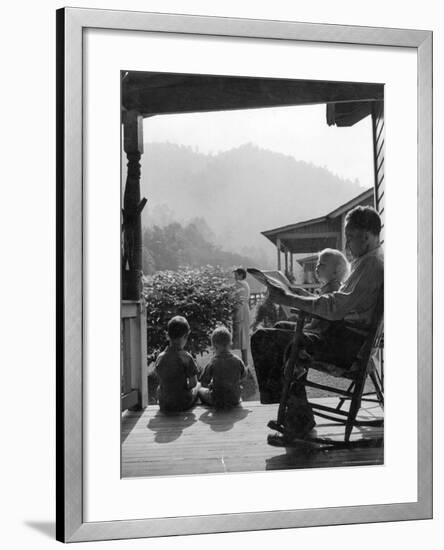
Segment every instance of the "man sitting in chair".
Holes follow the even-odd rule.
[[[358,206],[347,214],[345,222],[346,246],[353,258],[350,274],[338,290],[318,296],[303,296],[269,287],[269,298],[275,303],[294,308],[330,321],[325,331],[320,334],[305,332],[302,339],[302,348],[313,359],[336,365],[346,369],[350,368],[365,338],[366,330],[371,323],[379,292],[383,284],[384,272],[384,262],[379,240],[381,221],[379,215],[373,208]],[[257,330],[251,337],[251,349],[255,367],[258,373],[271,372],[280,372],[284,361],[284,353],[293,336],[292,331],[274,328]],[[282,438],[284,443],[293,439],[304,437],[315,425],[313,416],[308,405],[304,406],[306,399],[302,378],[302,384],[293,384],[299,394],[294,396],[293,402],[301,406],[291,411],[289,403],[285,428]],[[262,402],[276,402],[262,395]],[[301,413],[299,418],[292,418]]]

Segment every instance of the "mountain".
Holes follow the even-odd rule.
[[[214,155],[197,152],[191,148],[167,143],[146,143],[142,163],[141,192],[148,200],[142,219],[143,226],[156,224],[162,226],[177,220],[182,224],[194,218],[201,218],[202,226],[208,225],[208,238],[226,249],[259,258],[262,254],[267,264],[275,257],[274,247],[259,233],[266,230],[323,215],[362,192],[363,188],[355,181],[342,179],[322,167],[298,160],[293,157],[248,144]]]

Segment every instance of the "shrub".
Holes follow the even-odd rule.
[[[210,345],[210,334],[218,324],[231,325],[233,311],[239,300],[234,291],[234,285],[229,271],[218,267],[207,266],[199,268],[183,268],[178,271],[161,271],[147,278],[144,287],[144,292],[147,308],[147,322],[148,362],[152,361],[167,344],[166,331],[167,322],[173,315],[183,315],[188,320],[191,330],[186,349],[194,356],[207,350]]]

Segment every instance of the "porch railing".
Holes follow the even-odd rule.
[[[147,370],[147,341],[146,318],[146,309],[143,301],[137,301],[123,300],[121,307],[121,411],[129,409],[142,409],[146,407],[148,403]]]

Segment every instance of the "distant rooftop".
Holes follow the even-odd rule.
[[[329,213],[323,216],[279,227],[261,232],[261,234],[269,238],[277,234],[305,227],[336,218],[349,210],[355,206],[360,204],[373,196],[374,191],[373,187],[366,190],[359,195],[336,208]]]
[[[261,233],[276,246],[278,246],[278,239],[285,249],[293,254],[299,253],[306,254],[313,254],[325,248],[342,248],[341,227],[341,217],[357,205],[372,205],[374,201],[374,192],[373,188],[369,188],[345,203],[340,205],[326,215],[319,217],[283,226],[265,231]]]

